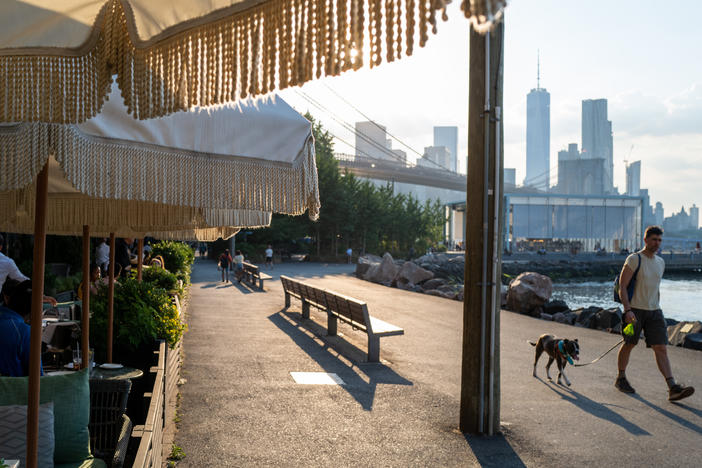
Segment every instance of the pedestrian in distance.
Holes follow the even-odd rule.
[[[625,393],[635,393],[634,389],[627,380],[625,373],[631,352],[638,342],[642,331],[645,337],[646,345],[653,349],[658,368],[665,379],[669,390],[669,401],[676,401],[690,396],[695,392],[692,386],[683,386],[675,382],[667,353],[667,325],[659,304],[660,284],[665,268],[665,261],[655,253],[659,251],[662,240],[663,230],[657,226],[650,226],[645,229],[643,249],[628,256],[620,274],[619,283],[619,296],[624,307],[623,324],[622,328],[624,340],[618,354],[618,374],[614,387]],[[636,276],[633,291],[633,296],[629,297],[628,287],[636,271]],[[633,334],[624,334],[624,327],[629,324],[633,324]]]
[[[271,269],[273,269],[273,250],[271,245],[268,245],[266,250],[265,251],[265,264]]]
[[[352,248],[350,247],[346,249],[347,263],[350,264],[352,263]]]
[[[229,282],[229,270],[233,260],[228,249],[224,249],[226,250],[221,254],[219,258],[218,265],[219,269],[221,270],[222,282]]]
[[[237,250],[234,258],[233,259],[233,267],[235,272],[235,276],[238,282],[241,283],[244,274],[243,265],[245,259],[241,251]]]

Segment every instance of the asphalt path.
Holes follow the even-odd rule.
[[[642,344],[633,351],[628,376],[638,393],[633,396],[622,394],[613,387],[617,353],[613,352],[594,365],[569,369],[570,389],[545,380],[545,356],[538,365],[538,378],[532,378],[533,348],[526,343],[544,333],[579,339],[582,363],[593,360],[620,339],[615,335],[543,321],[509,312],[501,314],[501,435],[492,438],[464,436],[458,429],[462,331],[462,302],[394,289],[353,278],[353,266],[300,263],[275,265],[264,292],[236,284],[222,284],[214,262],[198,259],[194,267],[188,313],[189,330],[184,337],[185,353],[179,430],[175,440],[187,453],[178,466],[483,466],[508,467],[535,466],[655,466],[700,467],[702,458],[702,353],[669,346],[669,353],[677,380],[696,386],[699,392],[681,403],[668,403],[666,386],[656,367],[652,352]],[[365,363],[366,334],[340,323],[338,337],[325,336],[326,315],[313,309],[311,320],[301,320],[299,301],[285,311],[279,275],[284,274],[367,301],[371,315],[404,328],[406,335],[381,338],[381,364]],[[345,385],[304,385],[296,383],[290,372],[326,372],[338,374]]]

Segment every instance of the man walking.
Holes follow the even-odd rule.
[[[635,393],[634,389],[629,383],[625,374],[631,351],[636,345],[643,330],[647,346],[653,349],[658,368],[666,380],[669,390],[669,401],[676,401],[691,396],[694,392],[694,387],[678,385],[673,378],[671,366],[667,354],[667,326],[659,302],[660,293],[659,288],[665,265],[664,260],[655,254],[661,246],[663,230],[657,226],[648,226],[644,233],[644,249],[628,256],[621,271],[619,295],[624,308],[623,325],[632,323],[634,330],[633,335],[624,335],[624,341],[618,353],[618,374],[614,387],[625,393]],[[637,270],[633,295],[629,298],[627,288]]]

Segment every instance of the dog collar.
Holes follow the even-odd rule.
[[[571,357],[565,350],[563,343],[563,340],[559,340],[557,348],[560,354],[567,360],[569,364],[574,365],[573,359]]]

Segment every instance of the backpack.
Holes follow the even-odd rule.
[[[637,253],[639,263],[627,287],[627,295],[630,302],[632,298],[634,293],[637,275],[639,271],[641,264],[641,257],[639,253]],[[614,301],[618,303],[622,303],[619,293],[620,286],[619,281],[620,275],[616,275],[614,282]]]

